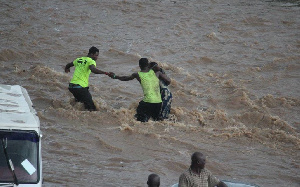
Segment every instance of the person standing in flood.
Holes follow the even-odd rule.
[[[116,76],[115,74],[111,73],[109,76],[114,79],[117,79],[123,81],[129,81],[135,79],[137,79],[140,83],[143,90],[144,96],[143,100],[139,102],[139,104],[136,110],[136,115],[137,120],[143,122],[147,122],[151,117],[154,121],[159,120],[159,115],[161,108],[162,102],[159,85],[159,78],[169,84],[170,84],[171,80],[164,74],[160,72],[156,72],[156,73],[151,69],[149,67],[149,62],[147,58],[141,58],[139,61],[139,67],[142,70],[129,76]]]
[[[168,87],[169,84],[163,80],[160,80],[159,86],[160,84],[160,90],[162,101],[162,105],[161,110],[159,116],[160,119],[165,120],[163,119],[168,119],[170,112],[172,100],[172,94]],[[156,62],[151,62],[149,65],[150,69],[153,69],[155,73],[156,72],[160,72],[163,74],[165,74],[165,71],[161,68],[160,68]]]
[[[90,111],[95,111],[96,109],[91,95],[89,91],[89,77],[91,72],[95,73],[96,74],[104,74],[108,75],[110,73],[108,73],[96,68],[96,61],[98,57],[99,53],[99,51],[96,47],[92,46],[89,50],[88,55],[84,57],[76,58],[73,62],[69,63],[65,66],[65,73],[69,73],[71,67],[75,66],[75,70],[73,76],[73,77],[70,82],[68,88],[75,98],[75,101],[84,103],[85,109],[89,110]]]

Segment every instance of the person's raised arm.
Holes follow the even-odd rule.
[[[65,71],[66,73],[70,72],[70,67],[73,67],[74,66],[73,62],[69,63],[65,66]]]
[[[165,74],[164,74],[161,72],[156,72],[157,75],[159,79],[163,81],[168,85],[171,83],[171,79]]]

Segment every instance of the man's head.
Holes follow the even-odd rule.
[[[206,157],[201,153],[200,152],[196,152],[192,154],[191,159],[191,165],[192,167],[196,167],[200,169],[204,169],[206,161]]]
[[[141,58],[139,61],[139,65],[141,69],[144,69],[148,67],[148,59],[146,58]]]
[[[96,61],[98,57],[99,53],[99,49],[95,48],[97,47],[92,46],[89,50],[88,57],[89,57]]]
[[[147,180],[148,187],[159,187],[160,185],[160,177],[156,174],[150,174],[148,177],[148,182]]]

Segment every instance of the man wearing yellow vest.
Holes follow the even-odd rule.
[[[90,110],[88,111],[93,111],[97,110],[92,99],[92,97],[89,91],[89,77],[91,72],[95,73],[96,74],[104,74],[108,75],[109,73],[103,71],[96,68],[96,62],[95,62],[97,59],[99,54],[99,50],[95,47],[94,46],[89,49],[88,55],[85,57],[81,57],[76,59],[72,62],[67,64],[65,67],[65,71],[66,73],[70,72],[70,67],[71,67],[75,66],[75,70],[72,78],[69,84],[69,90],[73,95],[75,98],[76,102],[80,102],[84,103],[85,109]]]
[[[138,121],[145,122],[146,122],[152,117],[153,120],[159,120],[159,115],[161,108],[162,101],[161,98],[159,83],[159,79],[160,79],[170,84],[171,81],[169,77],[162,73],[160,71],[155,73],[152,69],[149,69],[148,64],[149,63],[147,58],[141,58],[139,61],[139,66],[141,70],[140,72],[134,73],[132,75],[128,76],[116,76],[115,74],[111,73],[110,72],[109,76],[114,79],[118,79],[122,81],[129,81],[135,79],[137,79],[140,83],[143,90],[144,96],[143,100],[139,102],[139,104],[136,111],[137,111],[136,117]]]

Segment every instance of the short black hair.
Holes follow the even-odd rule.
[[[153,173],[154,174],[150,174],[148,177],[148,181],[147,182],[148,186],[153,187],[153,186],[158,187],[160,186],[160,177],[158,175]]]
[[[157,65],[159,65],[155,62],[150,62],[149,67],[152,68]]]
[[[139,66],[142,68],[144,68],[148,66],[148,59],[146,58],[141,58],[139,61]]]
[[[89,53],[87,54],[96,54],[94,53],[99,52],[99,49],[93,46],[89,49]]]

